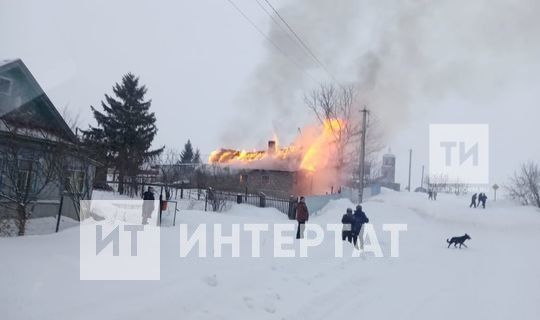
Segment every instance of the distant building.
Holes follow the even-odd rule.
[[[12,217],[16,203],[13,199],[20,196],[23,192],[32,205],[28,208],[30,218],[44,216],[55,216],[58,212],[59,198],[67,196],[62,207],[62,214],[77,219],[75,201],[70,201],[71,196],[77,195],[77,199],[90,199],[92,192],[92,184],[95,172],[96,162],[81,154],[77,137],[71,130],[53,104],[22,61],[18,59],[0,61],[0,218]],[[55,174],[49,176],[48,164],[55,164]],[[57,157],[60,153],[63,157]],[[49,161],[52,157],[55,161]]]
[[[398,191],[400,190],[400,184],[395,182],[396,158],[394,154],[393,155],[389,149],[389,152],[383,155],[382,161],[381,172],[381,176],[379,180],[380,185],[384,187]]]
[[[381,182],[388,183],[395,183],[395,168],[396,160],[395,155],[391,154],[392,153],[388,153],[383,155],[382,161],[381,174]]]

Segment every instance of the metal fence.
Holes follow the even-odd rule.
[[[214,201],[226,201],[235,202],[239,204],[243,203],[260,207],[269,207],[274,208],[283,213],[289,215],[295,208],[296,202],[296,198],[286,199],[266,196],[264,193],[255,194],[245,193],[239,193],[227,191],[223,191],[215,190],[210,188],[206,192],[205,202]],[[204,207],[207,209],[208,205]]]
[[[142,194],[144,188],[150,186],[157,187],[160,200],[174,203],[177,207],[176,200],[183,199],[200,200],[205,202],[205,211],[213,210],[214,211],[221,211],[221,204],[228,202],[244,203],[258,207],[270,207],[274,208],[290,217],[294,215],[297,199],[295,198],[281,198],[268,196],[261,192],[256,194],[245,192],[238,192],[217,190],[212,188],[204,189],[199,189],[185,188],[181,186],[172,186],[157,182],[141,184],[132,189],[133,193],[127,195],[133,197],[138,197],[137,190]],[[118,181],[109,181],[106,183],[113,187],[114,192],[118,184]]]

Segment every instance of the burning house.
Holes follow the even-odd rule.
[[[228,149],[222,149],[213,153],[208,161],[212,164],[226,168],[226,174],[222,174],[221,180],[218,180],[216,187],[222,189],[239,192],[262,193],[270,196],[281,197],[310,193],[306,182],[311,175],[307,171],[299,169],[298,166],[301,159],[293,154],[298,155],[290,149],[277,149],[275,140],[268,141],[268,149],[266,150],[247,152]]]
[[[250,151],[243,151],[231,149],[220,149],[212,152],[209,158],[209,163],[220,168],[226,168],[228,178],[224,178],[219,182],[215,183],[215,187],[232,191],[256,193],[262,192],[269,196],[286,197],[293,195],[305,195],[326,194],[339,189],[341,185],[341,175],[335,164],[337,163],[333,129],[340,120],[326,121],[323,126],[306,128],[302,134],[290,146],[280,147],[277,140],[270,140],[266,150]]]

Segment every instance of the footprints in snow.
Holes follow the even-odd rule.
[[[218,284],[217,277],[214,273],[214,275],[205,277],[203,280],[208,286],[212,287],[216,287]]]
[[[274,302],[280,301],[281,297],[278,293],[272,292],[274,293],[268,293],[259,301],[255,301],[255,299],[249,296],[243,297],[243,301],[246,307],[253,310],[257,309],[261,309],[268,313],[272,314],[276,313],[276,307]],[[217,287],[219,283],[216,274],[205,277],[201,280],[205,283],[210,287]]]
[[[255,301],[255,299],[251,297],[243,297],[243,301],[246,307],[252,310],[257,309],[262,309],[266,312],[272,314],[276,313],[277,310],[274,301],[278,301],[281,300],[281,296],[279,294],[275,293],[273,294],[269,294],[262,300],[264,301]]]

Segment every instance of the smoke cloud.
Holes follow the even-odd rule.
[[[476,1],[375,1],[343,0],[338,1],[318,0],[291,0],[276,8],[341,84],[355,84],[359,93],[359,106],[366,104],[376,115],[389,138],[411,120],[411,114],[449,104],[465,102],[493,112],[501,111],[503,107],[497,103],[501,94],[508,93],[516,86],[531,87],[532,71],[538,75],[540,51],[540,2],[532,0],[518,1],[488,0]],[[253,73],[245,91],[240,93],[237,103],[241,117],[238,123],[224,135],[225,142],[264,144],[269,131],[277,132],[286,141],[292,141],[299,127],[314,119],[303,103],[303,94],[323,83],[334,82],[324,71],[275,24],[269,18],[268,35],[290,58],[285,58],[270,45],[262,62]]]

